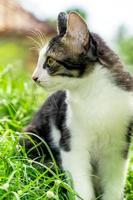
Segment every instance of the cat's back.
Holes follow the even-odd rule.
[[[56,124],[59,118],[60,120],[61,116],[65,115],[66,109],[66,105],[65,101],[66,97],[66,92],[62,90],[58,90],[60,91],[57,91],[48,96],[48,97],[36,115],[36,121],[42,121],[42,124],[46,122],[44,121],[54,120],[54,123],[56,120]]]
[[[61,107],[65,104],[66,95],[66,91],[60,90],[58,91],[57,91],[53,93],[48,97],[43,105],[43,106],[45,110],[47,106],[49,108],[49,112],[51,109],[54,109],[57,113]]]

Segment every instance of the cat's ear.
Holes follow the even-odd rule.
[[[60,14],[59,12],[58,18],[57,31],[59,35],[64,35],[66,33],[67,23],[67,14],[65,12],[61,12]]]
[[[88,45],[89,39],[89,33],[87,25],[83,18],[78,14],[75,12],[70,12],[68,16],[67,25],[66,35],[70,36],[76,43],[77,44],[82,45],[80,46],[86,47]]]

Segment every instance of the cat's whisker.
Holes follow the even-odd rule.
[[[32,36],[28,35],[30,36],[26,36],[33,41],[35,43],[40,45],[39,40],[36,40],[38,39],[34,36]]]
[[[30,35],[26,36],[37,46],[38,49],[42,48],[43,44],[44,46],[45,40],[45,36],[44,38],[43,33],[40,33],[42,32],[35,30],[37,31],[32,31],[31,30]]]
[[[38,35],[39,35],[41,40],[43,41],[41,42],[45,42],[46,41],[46,37],[45,33],[44,33],[39,30],[38,31]]]
[[[36,38],[40,43],[41,45],[42,43],[42,39],[39,33],[39,31],[37,31],[33,33],[34,38]]]
[[[35,46],[36,44],[36,47],[40,48],[41,45],[39,41],[34,38],[30,36],[27,36],[29,40],[30,39],[33,43]]]
[[[33,51],[39,52],[39,48],[35,46],[33,46],[28,49],[33,50],[35,50]]]
[[[46,37],[44,33],[39,30],[37,30],[33,32],[34,37],[40,42],[40,46],[44,45],[45,41],[46,41]]]

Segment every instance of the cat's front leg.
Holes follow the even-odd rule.
[[[79,197],[84,200],[95,200],[95,198],[92,181],[91,180],[92,176],[91,171],[91,165],[89,165],[89,157],[87,152],[80,151],[76,150],[72,150],[68,152],[61,151],[62,163],[62,165],[65,171],[67,171],[71,174],[73,183],[74,189],[79,196],[75,197],[76,199],[77,200],[81,199]]]
[[[103,158],[102,159],[99,166],[100,170],[101,177],[102,181],[101,180],[103,191],[103,195],[102,200],[123,200],[124,189],[126,173],[127,169],[127,160],[120,155],[121,154],[114,153],[111,157],[111,154],[109,157]]]

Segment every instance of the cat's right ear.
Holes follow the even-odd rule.
[[[70,39],[68,40],[71,41],[71,46],[73,42],[73,44],[77,49],[77,45],[80,49],[82,47],[86,49],[88,47],[89,39],[89,34],[88,27],[86,23],[82,17],[76,12],[73,11],[69,13],[68,16],[67,24],[66,37]]]
[[[64,35],[66,33],[67,25],[67,14],[65,12],[61,12],[60,14],[59,12],[58,19],[58,23],[57,30],[59,35]]]

